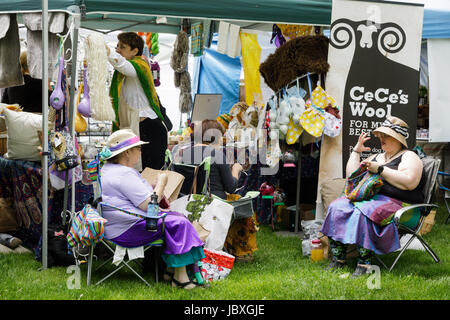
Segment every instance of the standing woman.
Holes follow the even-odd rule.
[[[168,145],[168,129],[164,123],[165,109],[161,106],[155,89],[153,77],[149,66],[142,56],[144,45],[144,41],[136,32],[125,32],[118,35],[118,42],[115,52],[111,50],[107,47],[107,53],[109,61],[115,70],[111,83],[110,94],[112,98],[116,116],[116,120],[113,126],[113,131],[125,128],[131,128],[134,133],[143,141],[148,142],[148,144],[142,146],[141,166],[137,165],[139,170],[148,167],[155,169],[160,169],[164,164],[165,151]]]

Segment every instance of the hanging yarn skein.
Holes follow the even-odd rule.
[[[171,58],[170,64],[175,73],[174,72],[174,77],[175,87],[180,87],[179,110],[183,113],[189,113],[192,108],[191,81],[190,75],[187,68],[187,64],[189,52],[189,39],[187,33],[183,31],[180,31],[177,36]]]
[[[104,38],[99,34],[91,34],[87,37],[86,44],[86,59],[88,68],[87,69],[87,82],[90,89],[89,93],[91,113],[93,118],[99,121],[115,121],[115,115],[109,95],[109,88],[107,87],[108,79],[108,61]]]

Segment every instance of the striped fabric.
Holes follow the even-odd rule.
[[[71,247],[75,247],[78,243],[86,246],[90,246],[94,244],[103,239],[104,235],[104,224],[108,221],[101,217],[98,212],[89,205],[86,205],[74,218],[69,232],[67,238],[68,243]]]
[[[196,23],[191,26],[191,53],[195,56],[201,56],[203,53],[203,25],[201,22],[197,23]]]
[[[378,193],[381,188],[383,184],[382,180],[379,174],[375,174],[370,172],[362,167],[360,167],[356,170],[347,178],[345,188],[345,196],[352,202],[367,200],[371,198]]]

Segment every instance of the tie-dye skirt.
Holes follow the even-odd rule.
[[[398,231],[392,219],[395,212],[408,204],[378,193],[370,200],[352,203],[345,197],[341,197],[332,202],[329,207],[321,232],[328,237],[345,244],[355,244],[375,252],[377,254],[386,254],[395,251],[400,248],[400,244]],[[417,223],[421,213],[415,210],[401,221],[410,226]]]

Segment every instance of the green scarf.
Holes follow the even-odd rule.
[[[161,112],[159,102],[154,85],[153,77],[150,69],[146,61],[140,56],[136,56],[128,61],[129,61],[135,69],[139,80],[142,87],[151,107],[157,115],[162,121],[165,120]],[[113,132],[119,129],[120,127],[118,112],[119,102],[119,97],[122,84],[125,76],[116,70],[115,69],[112,79],[109,93],[112,99],[112,103],[115,113],[115,119],[112,130]]]

